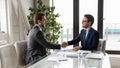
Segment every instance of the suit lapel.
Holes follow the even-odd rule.
[[[83,45],[87,44],[86,43],[86,37],[85,39],[86,34],[86,30],[84,28],[83,31],[82,35],[83,41]]]

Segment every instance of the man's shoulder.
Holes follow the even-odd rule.
[[[79,32],[82,32],[86,29],[83,29]]]
[[[96,29],[92,28],[91,29],[92,31],[97,32],[98,32]]]
[[[99,32],[93,28],[91,28],[90,31],[90,33],[94,35],[95,34],[99,35]]]

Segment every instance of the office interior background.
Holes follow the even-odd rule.
[[[82,28],[81,26],[81,22],[84,14],[91,14],[94,16],[95,20],[95,21],[92,27],[99,31],[100,35],[100,39],[101,38],[106,40],[106,52],[115,56],[119,56],[118,58],[120,59],[120,23],[120,9],[118,8],[120,5],[120,1],[118,0],[43,0],[43,3],[48,6],[55,6],[55,12],[53,13],[59,13],[60,15],[60,17],[56,19],[62,24],[63,27],[62,32],[59,39],[58,38],[59,43],[70,40],[76,37],[79,33]],[[30,26],[27,17],[30,13],[29,8],[31,7],[35,7],[36,3],[37,0],[0,0],[0,45],[10,43],[15,43],[16,41],[25,40],[27,37],[27,33],[30,29]]]

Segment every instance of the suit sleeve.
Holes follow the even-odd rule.
[[[73,45],[77,43],[81,40],[81,34],[79,34],[78,37],[77,37],[74,39],[70,41],[68,41],[68,45]]]
[[[39,30],[36,34],[36,41],[41,45],[46,48],[55,49],[60,49],[61,45],[60,47],[60,44],[53,44],[48,41],[47,40],[44,36],[42,32],[40,31]]]

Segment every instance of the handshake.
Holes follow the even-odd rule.
[[[63,42],[61,45],[62,48],[66,48],[68,45],[68,43],[67,42]],[[78,46],[74,46],[76,47],[72,47],[74,48],[71,50],[76,51],[77,51],[81,49],[82,48]]]
[[[63,42],[61,45],[62,48],[64,48],[69,44],[67,42]]]

